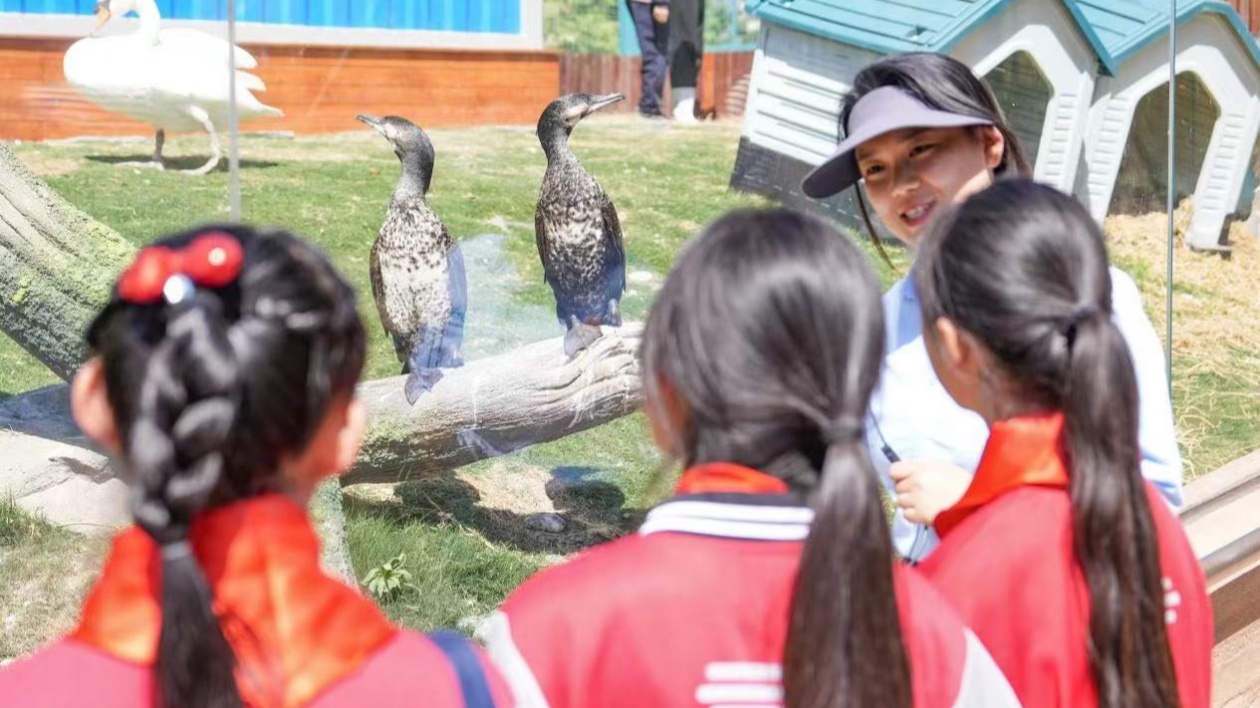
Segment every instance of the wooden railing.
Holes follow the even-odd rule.
[[[1260,695],[1260,450],[1191,482],[1186,488],[1186,505],[1181,517],[1206,574],[1214,612],[1216,647],[1214,654],[1214,702],[1216,706],[1249,705]]]

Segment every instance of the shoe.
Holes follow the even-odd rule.
[[[692,125],[698,123],[694,114],[695,110],[695,88],[691,87],[673,88],[673,117],[675,122],[686,125]]]

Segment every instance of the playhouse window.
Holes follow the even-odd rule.
[[[1136,109],[1123,156],[1109,213],[1140,214],[1164,211],[1167,179],[1167,159],[1168,85],[1164,84],[1141,98]],[[1177,78],[1176,200],[1178,204],[1195,191],[1199,176],[1220,111],[1218,103],[1197,75],[1191,72],[1183,72]]]
[[[1026,52],[1021,51],[1013,54],[1002,62],[985,76],[1006,117],[1023,145],[1030,161],[1036,160],[1044,126],[1048,104],[1053,94],[1053,88],[1031,56]]]

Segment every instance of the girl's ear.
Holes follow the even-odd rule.
[[[986,164],[989,170],[994,170],[1001,164],[1006,152],[1006,140],[1001,131],[996,126],[985,126],[980,129],[981,144],[985,155]]]
[[[119,454],[121,450],[121,443],[113,411],[108,400],[103,364],[99,357],[92,357],[79,368],[71,383],[70,395],[73,419],[82,432],[112,454]]]

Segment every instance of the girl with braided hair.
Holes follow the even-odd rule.
[[[117,535],[100,578],[89,594],[77,627],[63,640],[0,672],[0,695],[5,705],[31,707],[188,708],[490,705],[507,690],[470,647],[453,635],[421,636],[392,627],[371,601],[320,571],[318,538],[304,508],[317,484],[351,466],[364,433],[365,413],[353,395],[365,358],[365,335],[352,290],[322,254],[290,233],[217,225],[167,237],[140,252],[87,332],[92,355],[77,374],[70,389],[75,420],[84,432],[112,453],[129,480],[135,526]]]

